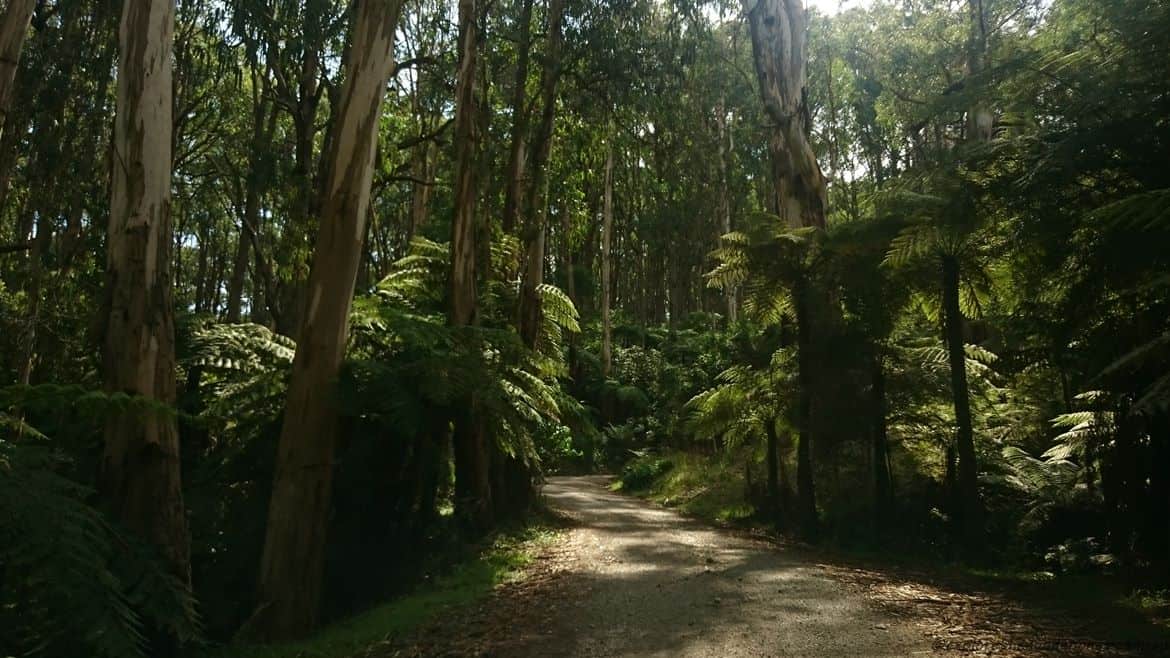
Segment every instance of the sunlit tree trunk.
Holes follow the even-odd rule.
[[[259,636],[272,640],[307,634],[317,625],[332,480],[337,417],[334,389],[346,344],[350,306],[363,245],[381,111],[387,81],[392,70],[394,38],[402,0],[359,0],[355,13],[345,77],[331,137],[322,202],[321,221],[308,286],[308,298],[292,368],[279,445],[258,587],[258,609],[253,628]]]
[[[476,211],[477,203],[477,149],[479,129],[476,113],[477,101],[476,97],[479,38],[477,20],[477,4],[475,0],[459,0],[459,61],[456,80],[455,117],[454,210],[451,245],[450,308],[449,319],[453,326],[467,326],[476,323],[478,311],[476,262],[478,253]],[[475,402],[473,398],[455,420],[453,434],[456,515],[474,530],[486,530],[492,523],[492,505],[489,452],[482,423],[475,418]]]
[[[776,213],[788,226],[824,228],[827,197],[826,183],[809,140],[811,120],[807,103],[807,13],[802,0],[756,0],[748,12],[755,68],[762,100],[771,125],[769,144],[772,166],[772,205]],[[811,451],[814,435],[812,406],[814,393],[813,318],[819,315],[813,304],[821,304],[820,296],[812,282],[801,280],[792,283],[798,333],[798,378],[800,386],[798,406],[799,443],[797,447],[797,483],[800,526],[803,534],[810,536],[816,533],[817,520]]]
[[[170,406],[175,402],[176,379],[171,269],[172,87],[171,54],[175,9],[171,0],[126,0],[120,22],[116,107],[112,148],[111,203],[107,242],[107,274],[103,365],[105,391],[139,396]],[[131,409],[114,414],[106,423],[100,482],[102,497],[123,525],[156,545],[182,581],[189,581],[189,534],[181,487],[179,439],[175,417],[158,412]]]
[[[612,133],[607,140],[607,147],[604,179],[603,220],[601,247],[602,267],[601,313],[603,330],[601,351],[603,376],[608,377],[611,370],[612,350],[610,297],[611,293],[611,236],[613,228],[613,209],[612,205],[613,185],[613,138]]]
[[[810,226],[824,228],[827,194],[826,183],[808,137],[811,121],[806,95],[807,65],[807,13],[802,0],[757,0],[748,13],[753,47],[754,62],[761,95],[771,126],[769,149],[772,158],[775,205],[780,216],[792,227]]]

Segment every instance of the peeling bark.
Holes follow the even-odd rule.
[[[119,56],[112,163],[103,360],[104,389],[108,392],[140,396],[165,405],[174,405],[176,393],[174,327],[171,274],[171,226],[172,72],[170,67],[175,8],[171,0],[125,0],[119,31]],[[107,420],[99,488],[107,505],[124,526],[156,545],[177,576],[189,583],[189,535],[180,482],[179,439],[175,417],[157,412],[127,409]]]
[[[772,205],[775,212],[788,226],[824,229],[827,200],[826,182],[809,140],[811,120],[807,102],[807,13],[802,0],[757,0],[748,12],[755,67],[762,101],[772,123],[769,147],[772,163]],[[807,537],[815,536],[818,524],[812,468],[811,445],[815,437],[813,401],[816,385],[813,318],[820,317],[818,310],[828,306],[809,280],[792,281],[796,312],[799,381],[797,466],[798,518],[802,532]]]
[[[775,197],[773,204],[779,216],[792,227],[813,226],[824,228],[827,203],[826,183],[808,137],[811,124],[806,92],[807,66],[807,13],[801,0],[758,0],[748,12],[756,72],[761,95],[767,114],[772,122],[769,144]]]

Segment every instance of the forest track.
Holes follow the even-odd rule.
[[[574,521],[565,536],[541,556],[532,574],[504,590],[468,619],[440,621],[446,630],[431,636],[438,642],[414,644],[414,655],[466,655],[525,657],[598,657],[880,656],[932,655],[930,640],[909,623],[872,606],[865,598],[824,573],[824,568],[795,551],[779,550],[768,541],[721,531],[633,497],[608,491],[609,477],[552,477],[542,489],[549,507]],[[462,640],[453,644],[437,640],[437,635],[463,634]]]
[[[1076,623],[1033,612],[989,594],[954,591],[883,571],[826,563],[809,548],[777,544],[773,539],[713,527],[633,497],[611,493],[607,476],[550,477],[542,492],[550,508],[573,521],[564,536],[543,551],[521,579],[501,586],[489,600],[455,618],[443,617],[384,656],[492,656],[526,658],[581,657],[745,657],[1024,656],[1084,656],[1163,655],[1127,650],[1078,636]]]

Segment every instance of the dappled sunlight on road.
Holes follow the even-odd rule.
[[[541,620],[533,625],[522,617],[512,629],[511,641],[498,648],[498,655],[549,656],[899,656],[931,652],[928,640],[908,624],[892,619],[828,576],[815,562],[795,551],[778,550],[766,542],[721,532],[641,501],[608,492],[604,477],[551,478],[542,491],[550,506],[581,524],[570,533],[564,553],[572,557],[556,578],[553,597],[546,594],[538,609],[525,611]]]

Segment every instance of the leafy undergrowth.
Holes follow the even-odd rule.
[[[672,452],[666,455],[648,454],[634,459],[625,467],[613,486],[613,490],[634,494],[691,516],[710,521],[740,523],[747,523],[754,515],[755,509],[745,502],[745,485],[743,461],[734,454],[713,456],[682,452]]]
[[[498,585],[522,578],[525,567],[529,565],[540,548],[552,542],[560,532],[553,520],[542,518],[522,528],[499,534],[477,555],[468,561],[455,565],[449,573],[410,593],[354,616],[331,624],[304,641],[275,645],[234,645],[217,649],[206,654],[203,658],[346,658],[365,655],[369,649],[403,635],[443,614],[450,615],[487,597]]]

